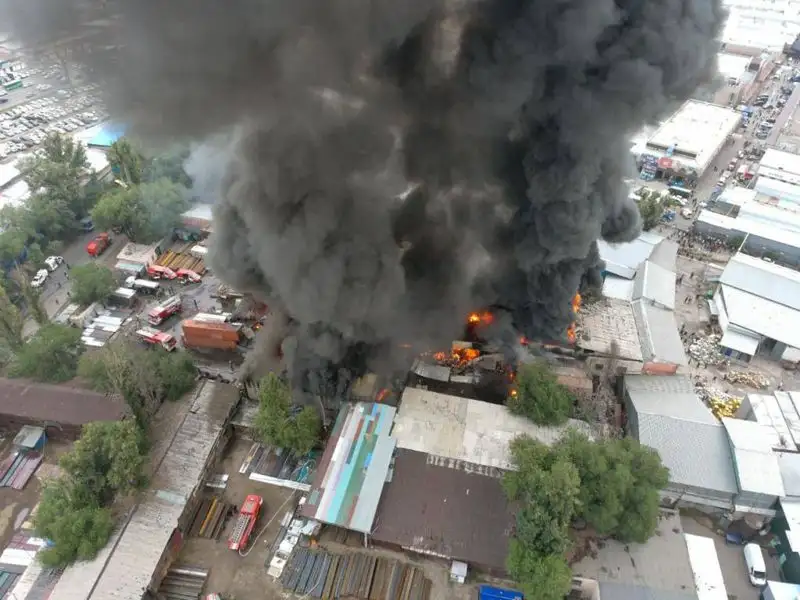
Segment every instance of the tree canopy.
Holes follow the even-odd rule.
[[[117,394],[124,398],[140,425],[144,428],[164,400],[172,401],[179,399],[195,385],[196,369],[189,356],[185,352],[177,351],[167,353],[158,348],[145,348],[129,340],[121,340],[106,345],[101,349],[83,355],[77,373],[89,382],[92,388],[100,392]]]
[[[119,187],[102,196],[92,211],[92,218],[96,225],[103,229],[122,228],[132,240],[142,243],[158,241],[171,231],[180,221],[181,214],[186,211],[189,205],[185,188],[163,177],[153,182],[127,187]]]
[[[84,349],[81,339],[81,331],[75,328],[64,325],[50,323],[43,326],[24,344],[16,349],[16,353],[9,367],[9,377],[26,377],[37,381],[56,383],[70,380],[76,375],[79,358]]]
[[[259,382],[259,408],[255,422],[255,427],[260,436],[265,442],[303,454],[310,452],[318,442],[321,430],[321,422],[318,412],[312,407],[308,406],[301,408],[293,406],[290,387],[275,374],[270,373]]]
[[[637,203],[642,220],[642,227],[644,231],[649,231],[658,225],[662,218],[664,212],[660,196],[657,192],[651,191],[643,191]]]
[[[581,483],[579,496],[580,506],[577,516],[582,518],[601,535],[610,535],[622,541],[644,543],[656,530],[659,508],[659,491],[667,485],[669,472],[663,465],[656,451],[640,444],[631,438],[607,439],[593,442],[583,435],[573,431],[568,433],[556,446],[555,450],[568,458],[578,471]]]
[[[4,286],[0,286],[0,343],[7,352],[14,352],[20,349],[24,345],[23,332],[23,328],[24,324],[22,316],[18,308],[12,302]]]
[[[104,302],[116,288],[116,284],[113,273],[109,268],[95,263],[86,263],[88,264],[73,266],[70,274],[72,282],[71,290],[72,298],[75,302],[81,305],[86,305],[96,302]]]
[[[516,378],[517,387],[516,394],[508,398],[507,405],[511,412],[521,415],[540,425],[558,425],[566,422],[573,410],[575,399],[566,387],[560,384],[549,366],[541,360],[537,362],[520,366]]]
[[[124,182],[135,185],[139,185],[142,181],[144,165],[144,157],[128,138],[122,137],[114,142],[108,150],[107,155],[110,164],[114,173]]]
[[[34,517],[34,527],[37,535],[53,543],[40,554],[43,565],[50,567],[63,567],[77,560],[90,560],[106,545],[113,529],[112,514],[108,507],[116,495],[129,493],[144,483],[143,470],[146,460],[146,444],[142,433],[133,420],[114,422],[96,422],[84,426],[81,436],[69,452],[62,456],[60,465],[64,472],[62,477],[46,485],[40,504]]]
[[[578,432],[571,431],[553,446],[549,447],[527,436],[521,436],[512,441],[510,448],[515,469],[505,474],[503,483],[506,494],[515,512],[515,528],[507,562],[509,572],[520,585],[525,594],[548,600],[561,600],[569,590],[570,571],[564,557],[571,544],[568,527],[577,519],[583,519],[600,534],[613,536],[621,541],[643,543],[655,533],[659,511],[659,491],[667,484],[668,474],[656,452],[631,439],[606,439],[595,442]]]
[[[94,558],[107,543],[113,530],[113,521],[110,509],[102,508],[84,489],[65,478],[48,482],[43,491],[40,502],[34,517],[34,528],[37,536],[49,540],[52,544],[40,552],[37,557],[45,567],[64,567],[78,560],[88,560]]]
[[[60,466],[76,485],[86,489],[100,505],[106,505],[119,493],[125,494],[139,487],[142,482],[142,470],[144,465],[146,444],[141,431],[133,420],[111,422],[94,422],[84,426],[81,436],[59,462]]]

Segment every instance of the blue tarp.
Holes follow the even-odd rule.
[[[96,147],[109,147],[116,141],[124,135],[125,131],[125,126],[109,124],[105,126],[89,141],[88,145]]]
[[[479,600],[523,600],[523,596],[521,592],[499,588],[487,585],[480,585]]]

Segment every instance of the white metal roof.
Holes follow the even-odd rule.
[[[792,210],[791,206],[799,206],[793,202],[788,203],[790,206],[789,208],[781,206],[780,203],[776,204],[761,200],[767,200],[763,195],[759,194],[755,201],[746,204],[741,207],[739,211],[739,218],[745,218],[753,221],[760,222],[768,226],[776,227],[794,232],[800,232],[800,214],[796,210]],[[800,186],[791,186],[799,194],[798,198],[800,198]],[[781,183],[781,186],[789,185]]]
[[[726,187],[717,199],[718,201],[737,206],[742,206],[747,203],[752,201],[758,193],[754,190],[738,186],[735,187]]]
[[[712,538],[688,534],[684,534],[689,554],[689,558],[695,581],[695,587],[699,600],[728,600],[727,593],[714,541]]]
[[[790,176],[793,181],[787,182],[776,177],[774,171],[769,169],[764,169],[759,171],[754,190],[763,197],[773,202],[777,200],[788,200],[790,206],[800,201],[800,176]]]
[[[149,262],[152,258],[158,245],[159,244],[140,244],[129,242],[120,251],[117,257],[118,262],[136,263],[136,264]]]
[[[603,283],[602,294],[605,297],[619,300],[630,301],[633,295],[634,281],[630,279],[619,277],[609,273],[605,278]]]
[[[701,170],[705,169],[727,137],[734,132],[741,119],[741,114],[730,108],[696,100],[688,100],[662,125],[648,141],[647,146],[649,152],[654,145],[660,148],[674,148],[675,158],[682,163]],[[692,157],[686,158],[686,153]]]
[[[666,269],[649,261],[645,261],[639,268],[634,279],[633,300],[644,299],[652,302],[664,308],[673,310],[675,306],[675,293],[676,276],[675,272]]]
[[[800,178],[800,155],[771,148],[767,148],[760,162],[760,168],[772,169],[787,175],[794,175]]]
[[[539,426],[527,419],[511,414],[506,407],[476,400],[437,393],[417,388],[408,387],[404,390],[392,433],[397,441],[397,447],[430,454],[448,459],[459,460],[489,468],[508,469],[512,467],[508,444],[516,437],[525,434],[546,444],[555,443],[568,428],[576,428],[590,436],[590,431],[586,423],[570,419],[564,426],[556,427]]]
[[[578,336],[577,346],[583,349],[599,353],[609,354],[615,344],[620,359],[642,362],[642,350],[635,317],[631,303],[625,300],[605,298],[581,308],[578,314],[578,320],[581,330]]]
[[[641,347],[643,361],[648,362],[664,363],[682,366],[689,365],[679,333],[674,311],[652,305],[645,300],[633,301],[633,311]]]
[[[754,356],[757,350],[759,342],[759,338],[742,333],[732,328],[728,328],[724,333],[722,338],[719,343],[722,346],[750,356]]]
[[[783,497],[785,493],[779,465],[772,446],[772,434],[770,430],[757,422],[728,418],[723,418],[722,422],[727,432],[732,448],[739,489],[744,492],[748,492],[778,497]]]
[[[722,297],[727,318],[731,324],[743,329],[784,343],[793,347],[800,347],[800,311],[734,288],[726,285],[721,285]]]
[[[702,210],[697,220],[701,225],[705,225],[729,232],[753,235],[782,244],[792,248],[800,248],[800,233],[778,227],[774,224],[767,223],[753,219],[747,216],[742,216],[735,218],[720,214],[707,210]]]
[[[190,209],[183,213],[182,217],[193,219],[197,219],[211,221],[213,217],[212,205],[203,203],[201,204],[197,204]]]
[[[605,270],[618,276],[630,279],[634,277],[637,269],[652,253],[656,244],[662,241],[664,237],[648,232],[643,232],[638,238],[630,242],[618,244],[611,244],[602,240],[598,240],[598,248],[601,259],[606,263]]]

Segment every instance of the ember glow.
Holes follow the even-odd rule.
[[[433,358],[438,362],[451,367],[463,367],[480,356],[480,350],[470,347],[461,347],[454,345],[449,354],[441,351],[434,353]]]
[[[474,326],[479,325],[484,325],[484,326],[492,324],[494,319],[493,315],[489,312],[474,312],[469,315],[467,319],[467,323]]]
[[[569,326],[566,332],[567,339],[570,344],[574,344],[577,340],[576,323],[574,320]],[[580,293],[576,292],[572,299],[572,311],[575,316],[579,311],[581,306],[582,300]]]

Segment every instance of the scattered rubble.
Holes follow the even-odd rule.
[[[751,371],[729,371],[724,376],[725,380],[733,384],[742,384],[755,389],[766,389],[770,383],[768,379],[763,375],[759,373]]]
[[[690,357],[699,362],[701,367],[710,366],[718,366],[726,363],[728,359],[719,351],[719,342],[722,336],[715,334],[705,336],[701,332],[694,335],[689,344],[688,351]]]
[[[724,417],[734,417],[742,402],[742,398],[731,394],[707,384],[703,381],[699,381],[695,386],[697,394],[710,409],[716,418],[720,419]]]

